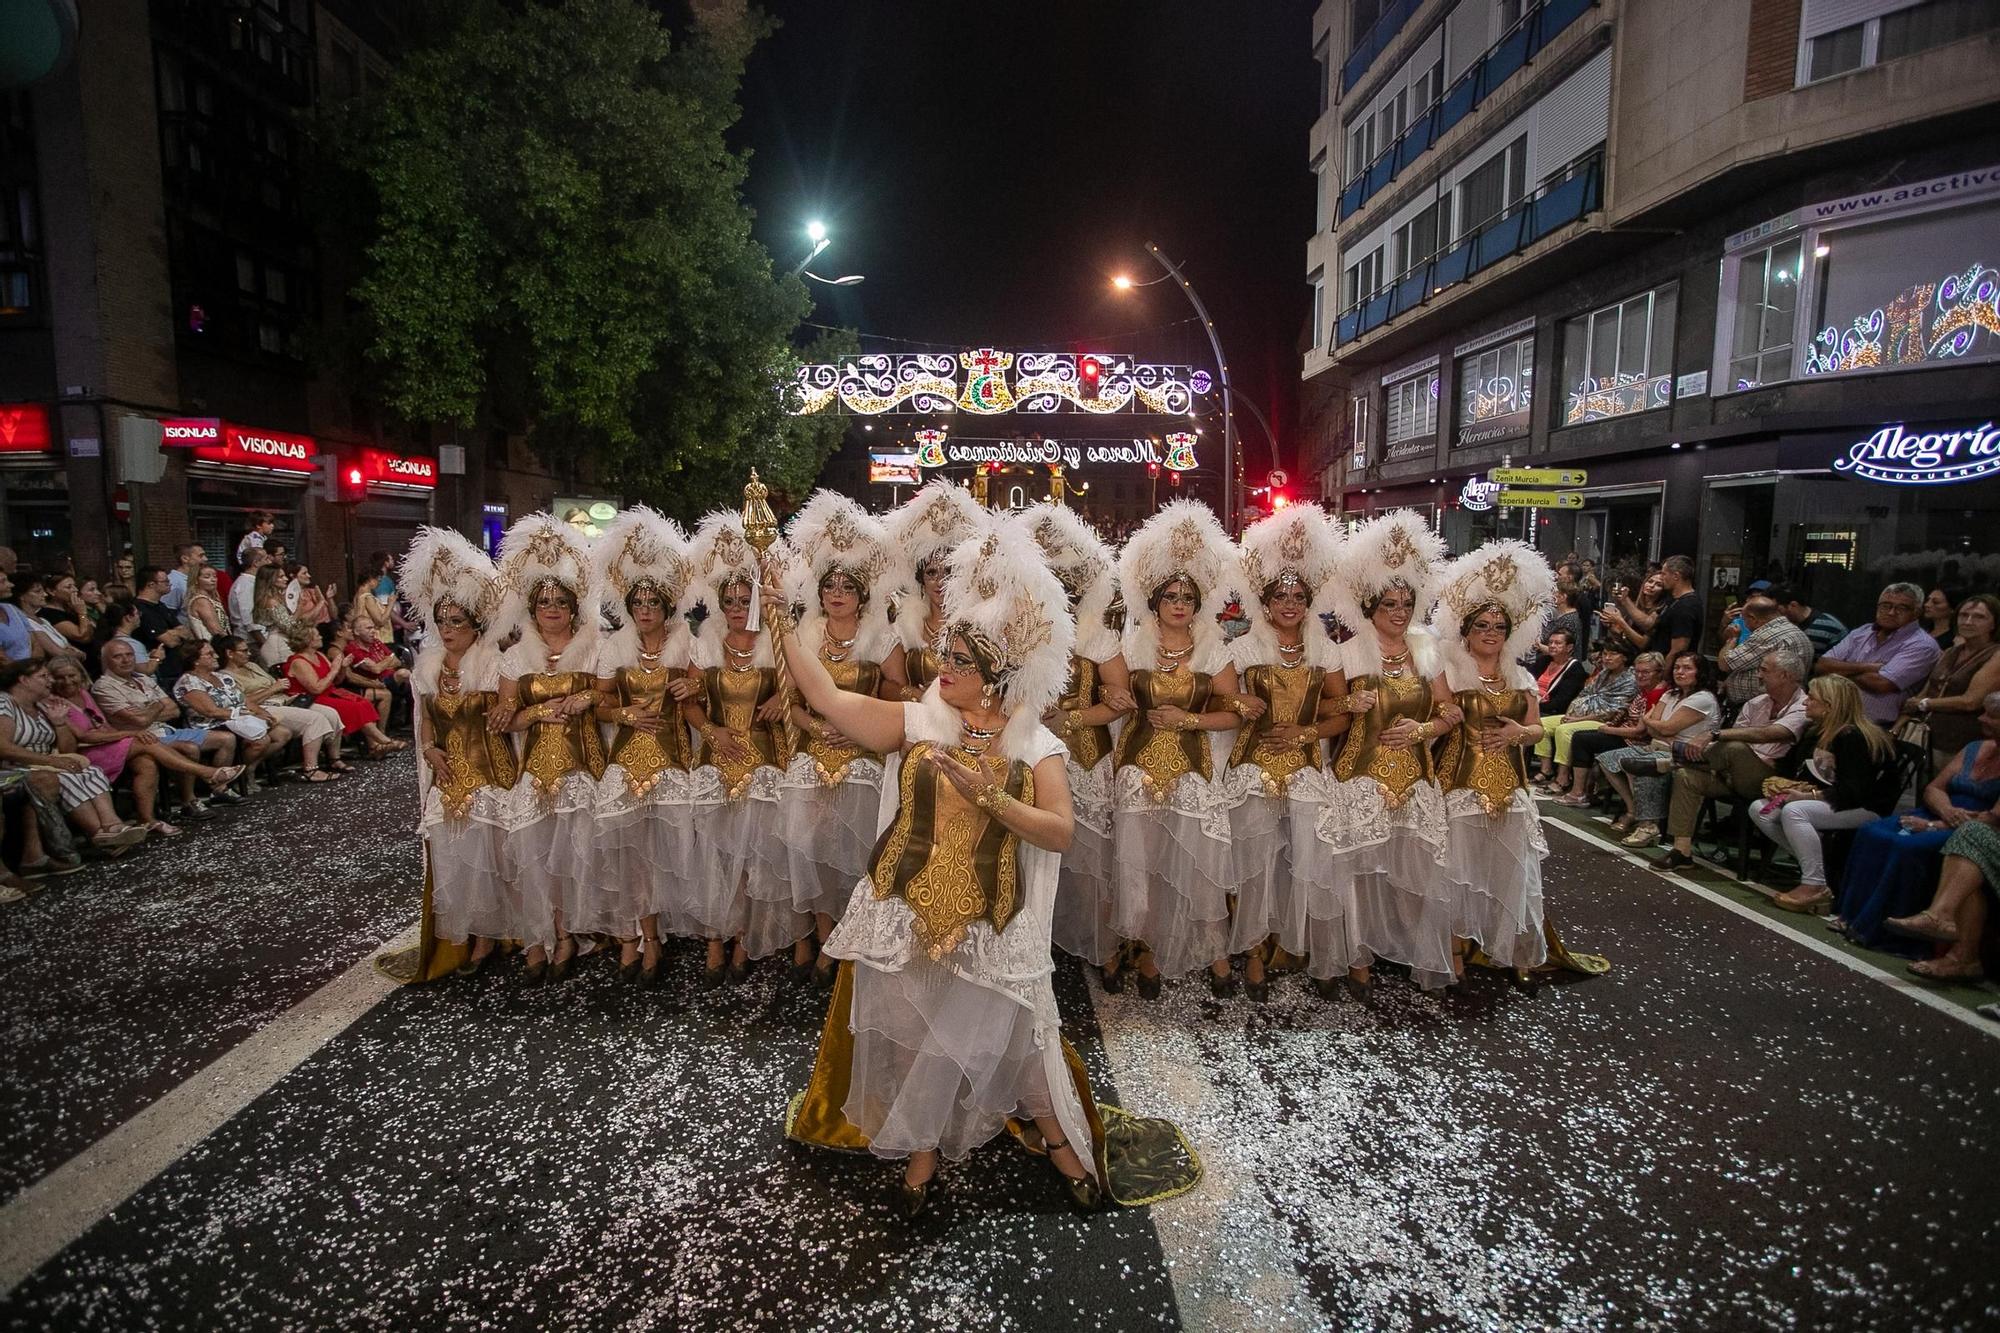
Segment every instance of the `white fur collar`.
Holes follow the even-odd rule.
[[[1277,636],[1274,629],[1253,604],[1251,611],[1253,617],[1251,629],[1231,643],[1231,660],[1240,671],[1254,665],[1275,665],[1279,660]],[[1301,626],[1307,665],[1324,671],[1337,665],[1336,648],[1319,617],[1309,613]]]
[[[1437,638],[1436,657],[1442,664],[1447,687],[1455,693],[1477,689],[1480,684],[1480,673],[1462,639],[1453,636]],[[1502,675],[1509,687],[1519,690],[1536,690],[1536,678],[1516,661],[1503,664]]]
[[[922,741],[943,745],[955,744],[961,737],[961,719],[959,712],[941,699],[937,684],[933,681],[920,701],[905,705],[905,746]],[[1066,746],[1036,718],[1026,713],[1016,713],[1009,717],[997,742],[1001,754],[1011,761],[1017,760],[1032,766],[1052,754],[1064,752]]]
[[[855,643],[850,651],[856,660],[878,664],[886,659],[896,642],[893,628],[883,616],[864,614],[859,618]],[[798,641],[803,650],[812,655],[819,652],[825,637],[826,618],[818,610],[811,610],[805,615],[797,630]]]
[[[1382,662],[1379,639],[1371,624],[1364,622],[1349,640],[1339,646],[1339,662],[1344,675],[1350,681],[1367,676],[1380,675]],[[1437,644],[1428,631],[1413,626],[1406,631],[1406,642],[1411,654],[1411,665],[1421,678],[1429,680],[1436,676],[1440,668]]]
[[[498,654],[494,653],[482,635],[462,657],[459,670],[461,691],[471,693],[497,690],[500,664]],[[445,649],[433,633],[419,653],[413,668],[412,684],[415,692],[433,696],[438,691],[439,675],[446,656]]]
[[[603,637],[595,666],[595,675],[608,678],[620,669],[638,665],[639,639],[635,628],[628,619],[615,631]],[[676,617],[668,626],[659,665],[676,670],[686,667],[690,661],[691,638],[684,621]]]
[[[724,650],[726,623],[722,615],[716,614],[705,618],[700,633],[694,639],[690,648],[690,659],[693,665],[703,669],[717,668],[724,665],[726,655]],[[768,633],[759,632],[755,637],[755,645],[750,665],[757,668],[772,668],[775,664]]]

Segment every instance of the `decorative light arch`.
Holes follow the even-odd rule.
[[[802,415],[837,409],[869,416],[892,412],[995,415],[1011,412],[1046,414],[1069,409],[1101,416],[1120,413],[1186,415],[1194,411],[1196,398],[1212,392],[1212,377],[1206,369],[1140,362],[1128,357],[1102,353],[1004,352],[989,347],[955,353],[872,354],[804,366],[782,392],[788,412]],[[1077,362],[1091,358],[1101,366],[1096,393],[1088,397]]]

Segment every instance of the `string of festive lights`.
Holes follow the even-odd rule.
[[[834,362],[803,365],[783,395],[788,412],[804,415],[839,408],[865,416],[900,411],[939,415],[961,412],[980,416],[1014,412],[1048,414],[1070,408],[1098,416],[1125,412],[1193,416],[1197,399],[1213,390],[1213,380],[1206,369],[1140,362],[1128,357],[1098,353],[1042,352],[1016,353],[984,347],[955,353],[864,354]]]

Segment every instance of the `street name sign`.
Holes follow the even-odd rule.
[[[1584,498],[1580,493],[1530,490],[1502,489],[1497,495],[1497,504],[1502,507],[1518,507],[1574,509],[1583,507]]]
[[[1582,486],[1587,483],[1587,471],[1583,469],[1550,469],[1501,467],[1489,470],[1488,480],[1506,486],[1548,486],[1561,487]]]

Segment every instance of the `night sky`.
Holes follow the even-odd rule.
[[[1215,317],[1236,387],[1271,415],[1290,461],[1302,335],[1310,308],[1302,254],[1314,221],[1305,140],[1316,108],[1308,0],[980,5],[863,0],[773,0],[765,6],[784,26],[751,57],[736,142],[752,151],[748,191],[760,238],[783,266],[805,255],[805,221],[823,218],[834,242],[812,267],[828,277],[860,272],[867,282],[852,289],[815,288],[821,321],[860,329],[866,351],[898,350],[888,337],[932,346],[1073,349],[1078,344],[1199,366],[1213,361],[1194,314],[1171,282],[1122,296],[1109,289],[1110,274],[1159,275],[1143,244],[1152,239],[1179,263]],[[1236,419],[1253,483],[1264,470],[1260,431],[1244,412]],[[1034,422],[1050,435],[1107,433],[1068,416]]]

